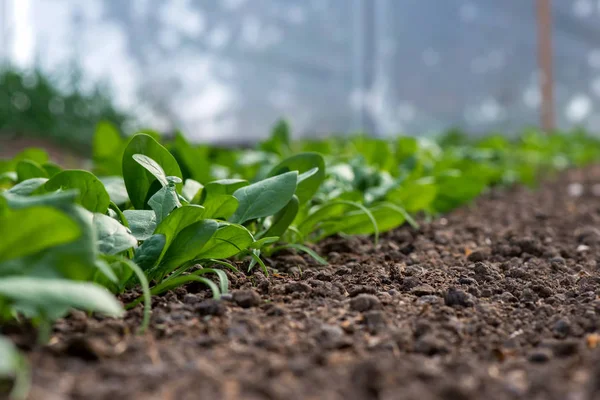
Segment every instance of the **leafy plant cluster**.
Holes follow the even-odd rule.
[[[189,282],[204,283],[216,299],[228,290],[227,269],[239,274],[238,268],[261,268],[266,275],[270,272],[261,259],[287,247],[307,253],[323,264],[327,262],[306,245],[334,234],[372,235],[376,245],[379,234],[406,223],[417,225],[412,217],[418,213],[431,216],[468,202],[494,184],[535,183],[538,173],[583,165],[600,159],[600,142],[580,132],[558,133],[548,136],[532,129],[513,141],[497,135],[472,140],[453,132],[437,140],[408,137],[376,139],[361,135],[315,141],[291,141],[288,125],[282,120],[267,139],[248,151],[191,144],[179,133],[170,142],[161,144],[158,134],[148,130],[125,139],[111,123],[99,123],[94,139],[92,171],[64,170],[49,161],[44,150],[30,149],[0,164],[0,318],[3,322],[26,319],[37,325],[41,342],[50,338],[52,322],[74,308],[116,316],[123,314],[123,307],[114,296],[140,284],[145,294],[124,308],[144,302],[144,318],[140,331],[147,327],[152,296]],[[26,391],[24,361],[8,340],[0,338],[0,376],[16,375],[15,391]]]

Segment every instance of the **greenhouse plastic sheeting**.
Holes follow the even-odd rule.
[[[288,117],[297,136],[363,130],[380,136],[400,132],[422,134],[458,126],[474,133],[492,130],[512,131],[537,123],[540,99],[537,80],[534,0],[127,0],[0,0],[0,55],[19,66],[38,65],[54,73],[76,59],[87,81],[108,81],[120,105],[162,130],[179,127],[195,140],[228,141],[250,140],[265,136],[278,117]],[[560,128],[583,125],[596,130],[600,125],[600,2],[589,0],[553,0],[557,117]]]

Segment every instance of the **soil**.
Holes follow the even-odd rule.
[[[20,152],[29,148],[41,148],[47,152],[51,161],[60,165],[66,168],[81,168],[89,163],[86,159],[85,155],[79,153],[74,150],[65,149],[65,146],[48,139],[17,135],[18,134],[11,135],[5,132],[0,132],[0,159],[10,159]]]
[[[212,301],[202,286],[189,285],[154,299],[151,330],[143,336],[133,334],[142,316],[140,307],[129,312],[124,320],[104,319],[78,312],[57,323],[49,346],[35,347],[30,331],[4,329],[28,353],[33,369],[32,399],[48,400],[63,399],[346,399],[600,399],[600,167],[569,172],[533,191],[521,187],[491,191],[473,203],[416,229],[406,226],[384,235],[376,249],[368,238],[328,238],[314,248],[332,263],[325,267],[316,264],[308,257],[291,253],[281,254],[267,261],[278,271],[267,278],[259,270],[250,275],[230,275],[233,291],[221,301]]]

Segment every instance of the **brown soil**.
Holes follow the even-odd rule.
[[[320,399],[600,399],[600,267],[600,199],[595,182],[600,182],[600,168],[571,172],[533,192],[523,188],[488,193],[476,202],[422,227],[418,232],[406,226],[384,236],[378,248],[364,238],[328,238],[316,248],[332,262],[328,267],[317,266],[307,257],[291,254],[281,255],[269,261],[279,271],[267,278],[257,271],[252,275],[231,275],[233,294],[218,303],[209,299],[204,287],[188,286],[154,299],[151,333],[141,337],[131,333],[140,322],[141,309],[130,311],[124,321],[92,318],[78,312],[58,323],[51,345],[28,352],[34,370],[32,399]],[[580,197],[569,193],[569,183],[588,178]],[[27,335],[14,333],[12,337],[25,348],[32,341]]]
[[[22,151],[29,148],[39,148],[43,149],[48,153],[50,160],[66,168],[80,168],[86,164],[86,155],[80,154],[73,150],[66,149],[65,146],[48,139],[31,137],[27,136],[10,135],[3,132],[0,136],[0,159],[10,159]]]

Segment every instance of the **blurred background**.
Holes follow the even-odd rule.
[[[540,100],[537,69],[535,0],[72,0],[0,0],[0,136],[13,138],[44,138],[88,152],[96,122],[108,118],[127,132],[146,126],[167,133],[180,128],[191,141],[238,144],[266,137],[277,119],[288,118],[296,137],[362,131],[381,136],[403,133],[423,136],[456,127],[475,135],[488,131],[516,132],[525,126],[538,125]],[[582,126],[592,131],[600,128],[600,2],[593,0],[555,0],[553,5],[556,119],[559,128]]]

